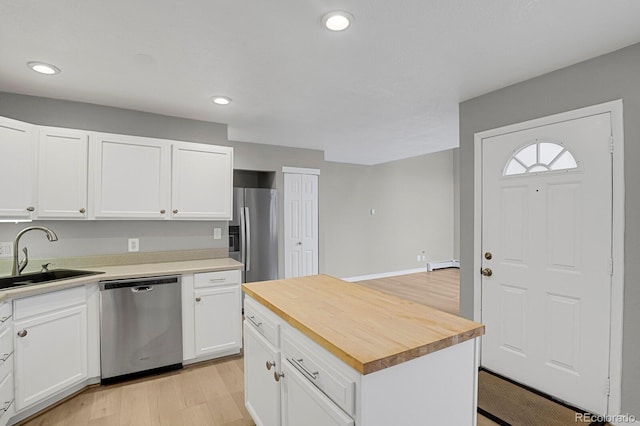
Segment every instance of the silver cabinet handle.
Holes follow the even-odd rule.
[[[245,269],[248,273],[251,269],[251,229],[250,212],[248,207],[244,207],[245,213],[246,240],[246,260]]]
[[[24,329],[22,330],[21,330],[16,334],[20,337],[25,337],[28,333],[28,331]]]
[[[317,380],[319,373],[318,371],[312,372],[307,369],[302,363],[303,363],[303,358],[299,359],[287,358],[291,364],[293,364],[301,373],[311,380]]]
[[[166,212],[166,210],[165,209],[161,209],[160,212],[161,214],[165,214]]]
[[[271,370],[271,368],[276,366],[276,365],[275,361],[271,361],[267,360],[266,363],[266,368],[267,370]]]
[[[280,372],[274,371],[274,380],[277,382],[279,382],[281,378],[283,378],[285,376],[283,372]]]
[[[261,327],[262,323],[255,320],[255,316],[248,316],[247,318],[254,326],[258,328]]]
[[[196,297],[195,300],[197,302],[199,302],[203,299],[200,297]]]
[[[226,281],[226,278],[213,278],[208,280],[210,281],[208,282],[222,282]]]
[[[154,287],[152,286],[139,286],[137,287],[133,287],[132,286],[131,291],[135,293],[140,293],[153,291]]]
[[[177,214],[178,213],[178,209],[174,209],[173,212],[173,214]]]
[[[25,209],[30,212],[31,212],[35,211],[35,207],[30,206]]]
[[[83,214],[86,212],[86,209],[84,208],[80,208],[79,211],[82,215]]]
[[[0,357],[0,358],[3,362],[7,360],[11,355],[11,353],[6,353],[4,354]]]

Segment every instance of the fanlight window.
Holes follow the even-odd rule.
[[[526,146],[517,151],[509,161],[503,171],[504,176],[564,170],[577,168],[578,165],[573,155],[565,148],[559,144],[548,142],[537,142]]]

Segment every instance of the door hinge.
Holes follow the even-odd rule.
[[[609,147],[610,153],[613,153],[614,151],[614,141],[613,136],[610,136],[609,141]]]
[[[608,271],[610,276],[613,276],[614,268],[614,262],[612,257],[610,257],[608,263]]]
[[[609,396],[610,394],[610,380],[608,377],[606,380],[605,378],[604,391],[606,396]]]

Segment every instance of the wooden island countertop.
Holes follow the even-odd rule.
[[[365,375],[441,350],[484,334],[484,325],[416,303],[325,275],[315,275],[306,277],[242,284],[244,292],[360,373]]]

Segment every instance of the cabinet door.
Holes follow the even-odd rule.
[[[97,134],[91,146],[94,165],[94,189],[95,218],[162,219],[168,217],[170,184],[170,154],[168,141],[119,135]]]
[[[34,132],[32,125],[0,116],[0,169],[4,178],[3,183],[0,187],[0,217],[9,217],[19,219],[31,218],[31,212],[35,209],[34,200],[34,182],[33,178],[35,153]]]
[[[173,145],[172,166],[172,219],[188,219],[231,220],[233,157],[233,149],[229,147],[213,146],[190,143],[177,143]]]
[[[283,409],[283,426],[295,426],[299,425],[312,426],[354,426],[354,421],[329,399],[306,378],[294,368],[286,361],[282,363],[284,374],[282,387]]]
[[[85,305],[55,311],[45,314],[14,322],[14,345],[16,388],[16,410],[23,409],[41,401],[68,387],[81,382],[87,378],[87,350],[88,346],[87,335],[87,309]]]
[[[85,219],[87,215],[87,193],[88,133],[67,129],[39,127],[38,156],[37,218]]]
[[[199,290],[194,292],[195,298],[195,342],[196,346],[195,355],[199,356],[231,351],[235,350],[239,351],[241,347],[241,297],[239,285],[231,287],[221,287]]]
[[[245,406],[257,425],[270,426],[279,426],[281,417],[280,396],[280,382],[275,380],[273,372],[280,371],[280,353],[258,333],[252,325],[244,324],[244,369],[245,391]]]

